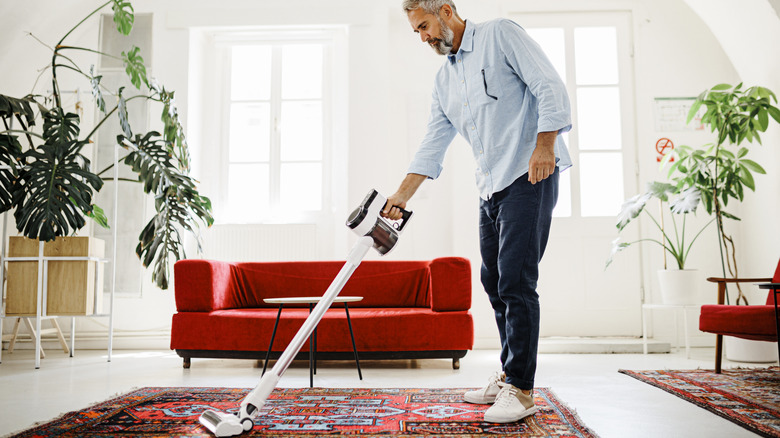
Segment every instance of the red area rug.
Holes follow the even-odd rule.
[[[708,410],[762,436],[771,437],[780,437],[780,367],[772,367],[764,369],[724,369],[721,375],[709,370],[657,371],[638,371],[620,370],[620,372],[662,389]]]
[[[535,402],[540,408],[536,415],[513,424],[495,424],[482,422],[485,405],[475,405],[461,402],[464,389],[348,389],[302,388],[275,390],[256,422],[253,430],[240,436],[294,437],[298,438],[342,435],[372,437],[419,437],[423,436],[482,437],[499,435],[509,437],[596,437],[594,433],[581,423],[577,416],[546,387],[535,390]],[[229,388],[143,388],[82,410],[69,413],[59,418],[15,435],[19,437],[211,437],[210,433],[198,423],[198,417],[205,409],[216,409],[226,412],[235,412],[240,402],[249,390]]]

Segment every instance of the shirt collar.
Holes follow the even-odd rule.
[[[455,54],[449,54],[448,57],[450,61],[454,64],[457,53],[466,52],[471,52],[473,49],[473,37],[475,32],[475,28],[471,21],[465,20],[465,27],[460,46],[458,52]]]

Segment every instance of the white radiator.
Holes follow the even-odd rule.
[[[277,225],[215,225],[203,231],[203,258],[215,260],[234,262],[315,260],[317,256],[317,226],[313,224],[281,224]]]

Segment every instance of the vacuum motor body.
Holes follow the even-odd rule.
[[[379,215],[387,203],[387,199],[376,191],[372,189],[366,196],[359,206],[351,213],[345,224],[359,236],[367,236],[372,238],[374,242],[373,246],[381,255],[385,255],[394,247],[398,240],[398,236],[411,216],[412,212],[399,208],[402,213],[402,217],[399,221],[391,222]]]

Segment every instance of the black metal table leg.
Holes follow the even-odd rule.
[[[314,363],[315,363],[314,358],[314,340],[316,337],[316,326],[314,330],[310,336],[309,343],[309,358],[310,380],[310,387],[313,387],[313,383]],[[309,313],[310,315],[313,309],[313,305],[311,302],[309,305]]]
[[[353,331],[351,321],[348,309],[348,305],[347,302],[344,302],[347,319],[348,324],[354,353],[357,369],[359,375],[359,379],[362,380],[362,374],[359,362],[358,352],[357,351]]]
[[[272,333],[272,335],[267,352],[264,363],[263,371],[261,375],[263,375],[266,371],[272,348],[280,318],[283,306],[283,304],[280,304],[275,323]]]
[[[778,312],[778,294],[780,294],[780,284],[776,283],[771,283],[767,284],[760,284],[758,288],[765,289],[769,289],[773,297],[775,318],[776,320],[776,335],[777,341],[778,355],[780,358],[780,315]]]
[[[780,315],[778,315],[778,299],[777,297],[780,292],[780,288],[774,286],[772,290],[774,301],[774,307],[776,323],[776,334],[777,340],[778,356],[780,359]]]

